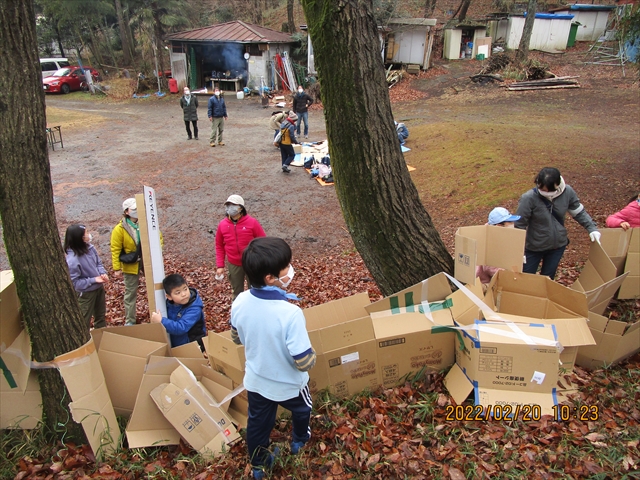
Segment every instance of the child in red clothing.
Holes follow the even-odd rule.
[[[624,230],[640,227],[640,194],[637,197],[633,197],[628,205],[620,211],[609,216],[606,220],[606,226],[609,228],[621,228]]]

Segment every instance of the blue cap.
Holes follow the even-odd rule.
[[[512,215],[506,208],[500,207],[495,207],[490,213],[488,217],[488,223],[491,225],[497,225],[504,222],[514,222],[520,219],[521,217],[517,215]]]

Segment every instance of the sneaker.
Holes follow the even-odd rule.
[[[275,447],[273,453],[269,455],[269,456],[265,463],[262,467],[256,468],[252,468],[253,478],[257,480],[261,480],[265,478],[267,470],[271,470],[275,461],[275,458],[279,456],[280,452],[279,447]]]
[[[304,135],[304,138],[307,139],[308,139],[308,135]]]
[[[285,165],[282,166],[282,171],[285,173],[290,173],[291,171],[289,167]]]
[[[211,147],[215,147],[217,145],[213,142],[211,142],[210,145]]]
[[[293,455],[297,455],[302,447],[307,443],[305,442],[292,442],[291,445],[291,454]]]
[[[192,138],[190,135],[187,140],[192,140]]]
[[[264,470],[255,468],[252,469],[253,477],[256,480],[261,480],[265,478],[265,474]]]
[[[219,147],[220,146],[224,146],[225,144],[222,142],[218,142]]]
[[[193,138],[196,140],[198,140],[199,139],[197,135]]]

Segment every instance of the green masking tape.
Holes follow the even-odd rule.
[[[409,292],[405,293],[405,299],[406,311],[409,312],[415,312],[413,297],[413,292]]]
[[[3,373],[8,384],[9,384],[10,388],[17,388],[17,384],[12,374],[0,356],[0,369],[2,369]]]

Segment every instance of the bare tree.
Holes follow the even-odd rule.
[[[34,359],[41,362],[51,361],[56,356],[78,348],[89,340],[89,333],[80,312],[76,295],[70,279],[56,223],[47,146],[44,96],[39,68],[33,2],[21,0],[3,0],[0,4],[0,42],[5,51],[0,57],[0,150],[0,213],[7,256],[13,271],[23,319],[31,339]],[[72,421],[68,406],[70,399],[62,379],[56,369],[42,369],[39,376],[45,422],[51,430],[83,442],[84,435],[79,425]]]
[[[287,20],[288,18],[287,25],[288,33],[291,34],[295,33],[296,31],[294,16],[294,0],[287,0]]]
[[[321,86],[332,165],[337,193],[345,220],[356,247],[383,294],[391,294],[439,272],[453,270],[453,260],[443,243],[420,199],[409,173],[396,135],[380,49],[380,42],[370,0],[302,0],[314,50],[315,60]]]
[[[522,63],[528,59],[529,47],[531,37],[537,10],[537,0],[529,0],[527,10],[527,15],[526,17],[522,35],[516,55],[516,61]]]
[[[125,66],[132,66],[132,61],[131,50],[128,33],[128,29],[124,18],[121,0],[115,0],[115,6],[119,29],[121,42],[123,53],[123,60]]]

